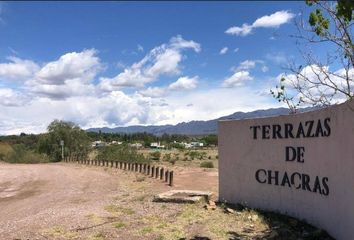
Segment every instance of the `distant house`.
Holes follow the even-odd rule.
[[[150,144],[151,149],[152,148],[163,149],[165,148],[165,146],[160,144],[160,142],[154,142]]]
[[[192,147],[202,147],[205,145],[203,143],[199,142],[191,142]]]
[[[205,146],[204,145],[204,144],[200,142],[193,142],[189,143],[184,142],[180,143],[187,149],[192,148],[196,148]]]
[[[91,146],[96,148],[103,147],[107,146],[107,143],[103,142],[100,140],[92,142]]]
[[[128,145],[131,147],[136,148],[141,148],[143,145],[140,143],[132,143]]]
[[[112,140],[111,145],[120,145],[124,142],[117,141],[113,141]]]

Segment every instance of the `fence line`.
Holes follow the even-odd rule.
[[[151,165],[146,163],[126,162],[117,161],[95,160],[82,160],[84,159],[76,160],[71,160],[65,157],[64,162],[71,162],[79,164],[97,166],[109,167],[124,170],[141,173],[152,178],[158,179],[164,181],[162,182],[166,182],[169,186],[173,186],[174,172],[159,166]]]

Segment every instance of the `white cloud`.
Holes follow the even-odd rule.
[[[55,85],[53,84],[40,84],[32,82],[28,83],[28,88],[32,94],[39,96],[50,98],[54,99],[59,100],[67,98],[74,96],[87,95],[93,94],[95,90],[95,86],[91,84],[87,84],[81,81],[76,79],[77,80],[66,80],[64,84]]]
[[[172,37],[170,41],[170,46],[173,48],[181,50],[182,49],[190,48],[194,50],[195,52],[199,52],[201,51],[201,47],[200,44],[191,40],[189,41],[184,40],[181,35],[177,35],[176,37]]]
[[[244,60],[246,61],[241,62],[237,69],[238,70],[248,70],[254,68],[256,65],[256,61],[248,60]]]
[[[173,91],[184,90],[191,90],[196,88],[198,83],[198,76],[196,76],[191,78],[187,77],[182,77],[180,78],[175,82],[169,85],[168,89]]]
[[[253,80],[253,78],[248,71],[238,71],[240,72],[236,72],[231,76],[225,79],[222,84],[222,87],[232,88],[235,87],[243,86],[245,81]]]
[[[250,34],[252,30],[252,26],[247,24],[243,24],[242,27],[237,27],[235,26],[231,27],[224,32],[227,34],[233,35],[246,36]]]
[[[239,50],[239,48],[235,48],[234,51],[236,54]]]
[[[187,76],[183,76],[185,77],[181,77],[176,81],[165,87],[148,87],[148,88],[144,90],[140,90],[138,93],[146,97],[157,98],[168,95],[171,91],[186,91],[191,90],[196,88],[198,83],[198,76],[193,77],[191,78]]]
[[[268,67],[264,65],[265,66],[262,66],[261,70],[263,71],[261,72],[265,72],[264,73],[268,71],[270,69]]]
[[[228,47],[224,47],[220,50],[219,54],[222,55],[226,54],[228,50]]]
[[[245,87],[238,88],[221,88],[203,89],[196,91],[192,91],[182,92],[174,91],[162,101],[161,99],[156,99],[144,96],[139,93],[127,94],[121,91],[115,91],[99,96],[77,96],[58,101],[47,98],[35,98],[25,106],[20,106],[15,108],[2,106],[0,104],[0,134],[18,134],[22,132],[31,133],[35,133],[44,132],[48,124],[55,119],[60,119],[77,123],[83,128],[96,127],[109,127],[126,126],[136,124],[148,125],[153,124],[175,124],[184,121],[212,119],[230,114],[237,111],[251,111],[256,109],[273,107],[277,104],[271,97],[261,96],[257,95],[253,90]]]
[[[144,48],[139,44],[137,46],[138,51],[140,52],[144,52]]]
[[[147,89],[139,91],[140,94],[146,97],[150,97],[155,98],[161,97],[167,94],[167,89],[162,87],[148,87]]]
[[[257,27],[270,28],[278,28],[279,26],[288,22],[293,18],[295,17],[295,14],[292,13],[288,11],[286,11],[282,10],[284,11],[279,11],[274,13],[270,15],[267,15],[257,19],[252,25],[252,27],[257,28]]]
[[[73,52],[65,54],[55,61],[46,64],[36,73],[35,80],[36,82],[44,84],[60,85],[65,84],[65,81],[70,80],[80,80],[84,82],[89,82],[95,77],[97,73],[101,68],[100,59],[96,56],[97,52],[94,48],[80,52]]]
[[[251,111],[259,109],[266,109],[272,107],[277,107],[279,106],[270,95],[266,96],[260,96],[250,88],[246,87],[241,87],[237,88],[221,88],[201,89],[197,91],[193,91],[173,94],[166,99],[170,106],[166,108],[160,108],[160,113],[166,116],[166,120],[160,120],[157,124],[174,124],[182,122],[187,122],[193,120],[206,120],[213,119],[228,115],[238,111]]]
[[[10,88],[0,88],[0,96],[1,102],[0,100],[0,105],[12,107],[21,106],[25,104],[29,99],[19,91],[16,91]]]
[[[235,26],[231,27],[224,32],[231,35],[233,35],[246,36],[252,33],[252,30],[256,28],[277,28],[281,25],[287,23],[293,18],[295,17],[295,14],[291,13],[292,12],[282,10],[274,13],[270,15],[266,15],[259,18],[254,21],[252,25],[245,23],[240,27]]]
[[[116,64],[116,66],[118,69],[122,69],[126,68],[126,66],[122,61],[118,61]]]
[[[181,73],[179,65],[183,58],[182,51],[186,49],[192,49],[196,52],[200,52],[201,48],[199,44],[193,41],[184,40],[181,36],[172,37],[168,44],[163,44],[153,49],[141,60],[124,69],[125,70],[113,78],[100,78],[100,85],[102,90],[118,89],[122,87],[141,87],[156,80],[163,75],[176,75]]]
[[[268,71],[268,69],[265,65],[264,61],[260,60],[246,60],[242,62],[236,67],[235,66],[231,67],[231,71],[235,71],[233,72],[245,70],[250,70],[255,68],[257,64],[261,64],[262,66],[261,70],[264,72]]]
[[[39,71],[39,66],[35,63],[34,62],[29,60],[24,60],[16,57],[12,57],[14,56],[6,58],[11,62],[5,63],[0,63],[0,79],[7,81],[11,81],[13,80],[18,81],[22,81],[33,76],[35,72]]]
[[[302,96],[305,102],[308,100],[307,96],[312,96],[312,99],[321,99],[321,97],[325,97],[331,100],[331,104],[339,103],[347,100],[346,96],[342,92],[347,92],[348,85],[346,79],[346,73],[344,69],[340,69],[336,71],[331,71],[328,66],[308,65],[303,67],[298,75],[292,74],[280,74],[277,78],[277,82],[285,75],[285,80],[284,84],[289,94],[296,97],[295,101]],[[349,86],[352,91],[354,88],[354,70],[353,68],[348,71]],[[303,90],[304,95],[293,89],[296,85],[300,86]],[[341,91],[337,91],[334,89],[336,88]]]
[[[97,55],[97,52],[94,48],[80,52],[73,52],[65,54],[55,61],[50,62],[44,65],[39,71],[35,73],[33,77],[25,82],[25,85],[29,92],[38,96],[51,98],[59,100],[74,96],[87,95],[94,92],[94,88],[92,81],[103,67]]]

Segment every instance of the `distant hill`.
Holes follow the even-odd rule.
[[[285,115],[289,115],[289,109],[285,108],[271,108],[273,109],[262,110],[258,110],[250,112],[236,112],[230,115],[211,120],[205,121],[195,121],[185,122],[179,123],[175,125],[161,125],[157,126],[153,125],[145,126],[140,126],[140,125],[124,127],[108,128],[107,127],[101,128],[92,128],[85,130],[91,132],[98,132],[100,131],[106,133],[132,133],[143,132],[150,133],[156,135],[161,135],[165,133],[170,134],[200,135],[215,134],[217,133],[217,123],[219,120],[234,119],[242,119],[257,118],[273,116]],[[305,108],[300,110],[302,112],[311,110],[314,108]]]

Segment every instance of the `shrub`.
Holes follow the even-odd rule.
[[[140,163],[144,162],[148,162],[149,160],[145,158],[143,154],[140,154],[136,151],[137,150],[126,145],[110,145],[112,146],[107,146],[102,148],[98,150],[98,153],[96,157],[97,160],[115,161],[128,162],[136,162]]]
[[[159,161],[161,156],[161,153],[159,151],[155,151],[151,153],[150,152],[150,156],[152,160],[154,160]]]
[[[168,163],[171,159],[171,153],[168,153],[163,156],[163,161],[168,161]]]
[[[5,143],[0,143],[0,161],[6,161],[9,154],[13,152],[13,149],[9,144]]]
[[[49,162],[49,158],[44,154],[39,154],[33,151],[29,150],[27,150],[23,144],[17,144],[12,146],[13,150],[13,151],[8,154],[7,155],[4,160],[11,163],[38,163]]]
[[[213,162],[209,161],[204,161],[206,162],[201,162],[200,165],[200,167],[205,168],[214,168],[214,166]]]

